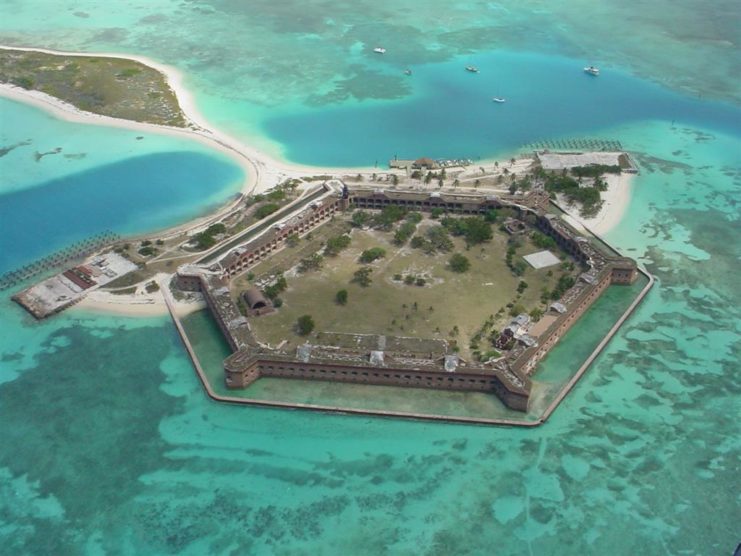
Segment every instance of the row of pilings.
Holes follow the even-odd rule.
[[[540,151],[544,150],[559,151],[606,151],[611,152],[624,150],[620,141],[616,140],[593,139],[587,138],[574,138],[570,139],[542,140],[529,143],[524,147],[530,150],[535,150]]]
[[[0,275],[0,291],[10,288],[35,276],[60,266],[73,264],[108,245],[120,241],[120,236],[114,232],[107,230],[77,242],[38,260],[19,268],[12,270]]]

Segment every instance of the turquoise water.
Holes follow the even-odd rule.
[[[228,158],[194,141],[149,133],[66,122],[53,117],[38,109],[0,98],[0,147],[6,151],[0,159],[0,262],[0,273],[28,263],[49,253],[105,230],[112,230],[121,234],[133,234],[165,228],[202,214],[225,202],[238,192],[244,179],[244,172]]]
[[[595,129],[603,129],[619,123],[651,119],[680,120],[690,125],[697,124],[737,134],[741,132],[741,112],[731,105],[684,96],[616,69],[608,69],[597,79],[584,73],[579,60],[549,55],[498,52],[462,57],[450,62],[414,67],[409,80],[410,95],[400,102],[370,100],[319,110],[312,106],[304,107],[299,111],[267,119],[263,126],[270,136],[286,146],[284,153],[289,159],[306,164],[359,166],[377,163],[383,167],[395,156],[414,159],[424,155],[434,158],[479,158],[505,154],[534,141],[559,135],[590,138]],[[480,74],[473,74],[463,69],[469,64],[479,67]],[[506,104],[492,103],[492,96],[507,97]],[[454,132],[456,141],[449,140]]]
[[[202,214],[225,200],[224,189],[228,192],[238,186],[243,174],[239,168],[204,154],[187,151],[179,151],[131,158],[39,184],[29,189],[3,195],[0,199],[0,231],[3,248],[0,257],[0,268],[13,268],[41,257],[51,250],[58,249],[107,229],[127,235],[163,228]]]
[[[224,383],[223,360],[232,352],[207,308],[193,313],[183,318],[183,325],[211,387],[218,395],[268,401],[275,401],[374,410],[493,419],[506,419],[523,422],[538,420],[619,318],[647,284],[647,278],[641,276],[632,286],[611,286],[538,366],[528,413],[508,409],[496,396],[486,393],[441,391],[384,386],[355,385],[331,382],[262,378],[243,390],[229,390]]]
[[[38,324],[3,296],[0,309],[0,554],[84,553],[425,554],[730,554],[739,540],[740,380],[741,293],[738,280],[741,238],[738,201],[741,189],[737,31],[740,17],[737,3],[656,2],[440,2],[315,3],[299,2],[245,3],[227,0],[106,3],[84,0],[60,10],[38,0],[2,3],[0,43],[138,52],[181,67],[205,115],[226,130],[304,161],[329,156],[322,142],[342,148],[327,126],[309,142],[278,124],[345,120],[372,137],[373,114],[394,128],[394,140],[379,147],[338,128],[335,133],[364,152],[339,151],[338,156],[367,162],[441,147],[482,154],[513,149],[533,135],[606,137],[638,152],[641,169],[626,218],[607,237],[642,262],[658,277],[657,287],[546,425],[534,430],[471,427],[226,406],[207,400],[168,320],[112,318],[72,311]],[[616,99],[604,119],[562,120],[558,110],[526,120],[528,134],[508,129],[486,137],[489,123],[522,100],[530,109],[583,86],[596,88],[599,99]],[[153,156],[191,148],[143,148],[123,134],[105,152],[135,153],[78,160],[49,155],[40,160],[57,166],[15,188],[2,173],[2,191],[30,192],[35,186]],[[555,85],[530,87],[545,75],[521,75],[516,64],[503,64],[512,77],[502,84],[483,67],[486,60],[514,60],[522,57],[564,70]],[[10,158],[65,146],[63,153],[91,152],[59,142],[67,134],[54,132],[54,141],[6,155],[18,177],[37,164]],[[408,130],[390,118],[397,106],[408,106],[414,125]],[[458,74],[458,60],[471,58],[482,66],[481,75]],[[606,69],[598,81],[587,81],[578,68],[592,62]],[[464,107],[451,103],[464,86],[472,91]],[[368,52],[378,42],[390,49],[384,58]],[[497,93],[512,99],[501,107],[487,101]],[[481,110],[467,106],[481,92]],[[185,202],[194,211],[212,203]],[[413,66],[412,83],[400,70]],[[450,92],[431,94],[446,85],[450,73]],[[637,109],[619,105],[626,95]],[[582,109],[599,118],[586,100]]]

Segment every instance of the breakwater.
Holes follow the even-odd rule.
[[[108,245],[120,240],[120,236],[114,232],[106,230],[53,253],[24,266],[7,272],[0,276],[0,291],[5,290],[43,273],[58,267],[77,262]]]
[[[618,140],[612,140],[588,138],[567,138],[565,139],[557,139],[539,140],[531,142],[522,147],[528,150],[566,150],[589,151],[624,151],[622,143]]]

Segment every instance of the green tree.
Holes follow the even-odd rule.
[[[351,237],[345,233],[341,235],[332,237],[328,239],[324,251],[325,255],[332,257],[337,256],[339,252],[343,250],[349,246],[351,242]]]
[[[407,221],[413,223],[413,224],[417,224],[423,220],[423,217],[421,213],[417,211],[411,211],[407,213],[406,217],[405,217]]]
[[[519,260],[513,263],[512,267],[513,273],[517,276],[522,276],[525,272],[527,270],[527,266],[525,262],[521,260]]]
[[[375,247],[366,250],[362,252],[359,259],[361,263],[370,263],[380,258],[386,257],[386,252],[383,248],[379,247]]]
[[[211,247],[217,243],[213,236],[204,231],[199,233],[194,236],[193,240],[195,243],[197,249],[202,250],[207,249]]]
[[[468,246],[470,246],[491,240],[493,236],[491,226],[487,221],[480,217],[470,217],[464,219],[465,230],[463,235]]]
[[[279,209],[279,205],[275,203],[268,203],[258,208],[255,213],[255,217],[258,219],[262,219],[275,212]]]
[[[315,323],[313,319],[310,315],[304,315],[299,317],[296,324],[296,330],[299,335],[306,336],[310,334],[315,328]]]
[[[430,251],[448,252],[452,250],[453,246],[452,240],[450,239],[448,230],[443,226],[435,226],[427,229],[426,236],[427,234],[428,243],[431,247]],[[427,246],[422,246],[423,250]],[[426,248],[425,251],[429,251]]]
[[[470,267],[470,262],[467,257],[461,254],[455,253],[449,260],[449,265],[451,270],[458,273],[463,273],[467,271]]]
[[[364,267],[355,271],[353,277],[352,282],[356,283],[362,287],[368,287],[372,282],[371,276],[372,272],[372,267]]]
[[[416,229],[416,224],[410,221],[407,221],[400,225],[396,231],[394,235],[394,243],[399,246],[405,244],[408,239],[413,235]]]
[[[510,310],[510,316],[516,316],[520,314],[525,313],[525,309],[523,305],[519,304],[515,304]]]
[[[390,205],[383,208],[373,219],[374,226],[383,230],[390,230],[395,223],[403,219],[408,212],[406,208],[396,205]]]
[[[348,300],[348,291],[344,289],[337,291],[335,298],[336,303],[340,305],[346,305],[346,304]]]
[[[317,270],[321,268],[323,261],[323,257],[317,253],[312,254],[312,255],[301,260],[298,269],[299,272],[303,273],[314,270]]]
[[[556,247],[556,243],[554,239],[540,232],[534,231],[531,237],[533,244],[540,248],[547,249],[551,249]]]
[[[222,223],[216,223],[209,226],[206,231],[208,234],[215,235],[222,234],[226,232],[226,226]]]
[[[351,220],[352,224],[356,227],[361,228],[369,224],[372,219],[372,215],[365,211],[357,210],[353,212]]]

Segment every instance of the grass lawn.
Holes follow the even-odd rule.
[[[494,227],[494,239],[467,250],[462,239],[453,237],[454,251],[431,256],[407,245],[401,248],[392,244],[393,232],[353,229],[351,246],[333,258],[325,257],[322,269],[300,274],[294,268],[300,259],[316,252],[323,237],[337,233],[343,226],[342,219],[337,219],[314,232],[311,241],[302,240],[298,247],[285,249],[251,270],[258,277],[276,269],[293,269],[287,272],[288,289],[281,296],[285,304],[274,314],[255,318],[250,321],[257,338],[274,346],[286,339],[292,346],[306,341],[293,331],[298,316],[310,314],[316,323],[315,331],[308,339],[312,341],[317,333],[330,331],[446,339],[457,343],[463,356],[470,357],[469,342],[491,315],[496,317],[495,328],[500,329],[509,319],[507,303],[519,303],[529,310],[542,306],[540,300],[542,287],[552,289],[562,272],[558,266],[547,269],[535,270],[529,267],[522,277],[515,277],[505,263],[508,236]],[[467,272],[460,274],[449,269],[447,263],[454,252],[465,254],[471,264]],[[361,252],[372,247],[385,248],[386,256],[368,265],[358,263]],[[363,287],[351,282],[354,272],[364,266],[373,268],[371,286]],[[423,277],[425,286],[409,285],[394,279],[395,275]],[[525,240],[517,252],[516,258],[541,250]],[[342,289],[348,290],[348,303],[343,306],[335,303],[335,294]],[[418,232],[438,223],[424,219],[418,226]],[[516,289],[521,279],[530,286],[520,295]],[[245,279],[236,281],[235,294],[247,285]]]

